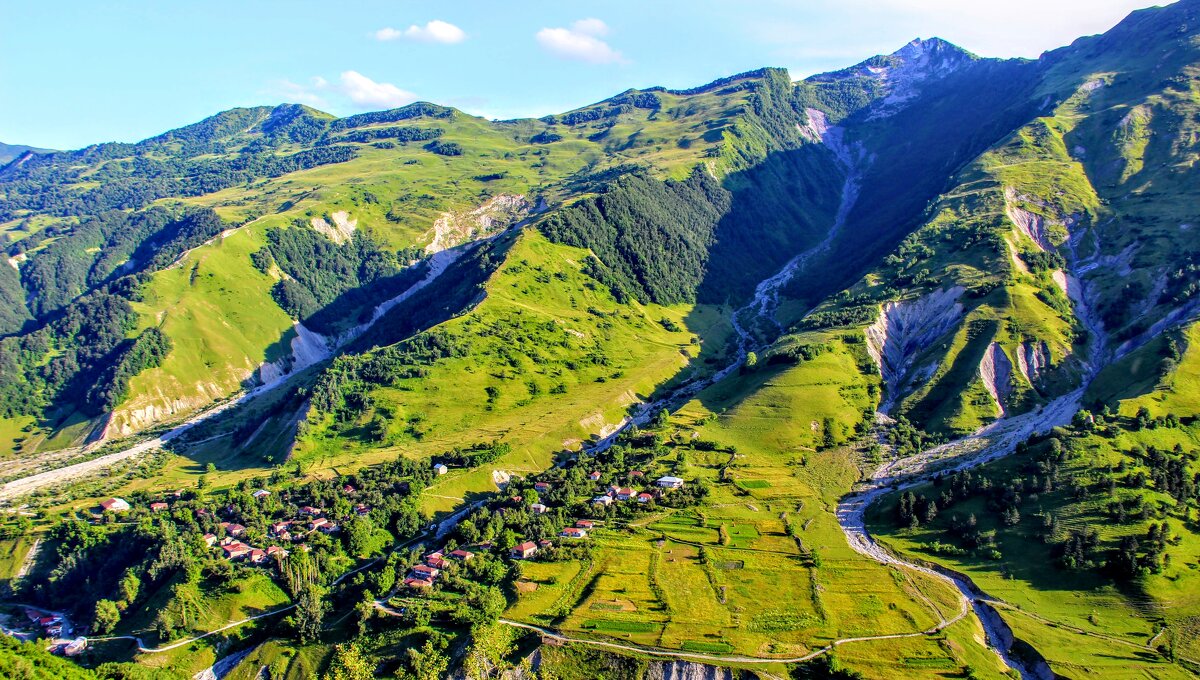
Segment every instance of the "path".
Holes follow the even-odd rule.
[[[559,641],[606,648],[648,655],[671,658],[687,659],[706,662],[748,664],[789,664],[806,662],[829,652],[842,645],[849,643],[928,636],[936,634],[965,617],[968,612],[964,609],[958,616],[945,620],[933,627],[924,631],[843,638],[834,641],[803,656],[789,657],[725,656],[655,648],[638,645],[617,643],[584,638],[575,638],[538,626],[505,619],[497,620],[504,625],[534,631],[542,635]]]

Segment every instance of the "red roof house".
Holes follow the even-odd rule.
[[[535,555],[538,549],[537,545],[531,541],[525,541],[512,548],[510,552],[511,557],[515,559],[527,559]]]

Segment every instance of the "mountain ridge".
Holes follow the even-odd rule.
[[[8,267],[0,267],[5,335],[0,340],[0,428],[8,503],[24,503],[55,547],[17,586],[23,598],[138,639],[139,648],[207,650],[198,600],[223,608],[297,605],[288,623],[254,622],[272,637],[241,670],[342,668],[355,653],[401,675],[444,650],[447,663],[505,669],[538,640],[514,637],[531,628],[572,640],[620,639],[620,650],[739,663],[797,677],[1083,676],[1097,668],[1117,676],[1185,677],[1200,652],[1194,572],[1200,450],[1197,342],[1200,202],[1200,1],[1133,13],[1110,31],[1030,60],[981,58],[934,37],[843,69],[794,82],[783,69],[758,69],[685,90],[642,88],[545,118],[489,121],[428,102],[340,118],[294,104],[230,110],[131,145],[95,146],[0,172]],[[241,529],[247,550],[300,533],[318,507],[341,531],[314,531],[272,570],[213,557],[201,537]],[[592,658],[571,644],[546,652],[548,674],[637,676],[638,665],[624,656]],[[113,496],[131,501],[130,522],[77,521],[82,504]],[[349,627],[335,640],[319,632],[325,608]],[[195,673],[191,650],[162,664]],[[14,552],[32,536],[13,518]],[[959,572],[949,580],[930,573],[931,561]],[[446,557],[466,545],[472,565]]]

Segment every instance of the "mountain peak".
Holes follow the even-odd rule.
[[[835,82],[854,79],[874,81],[877,94],[871,105],[871,118],[885,117],[894,113],[915,97],[927,83],[944,78],[978,60],[977,56],[950,42],[937,37],[926,39],[917,37],[889,55],[877,55],[848,68],[837,71],[815,75],[807,80],[814,82]]]

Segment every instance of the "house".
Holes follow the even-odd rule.
[[[433,465],[433,469],[436,475],[445,475],[448,471],[448,467],[444,464],[438,463]]]
[[[363,504],[357,504],[354,509],[357,516],[362,516],[368,515],[370,511],[370,507]]]
[[[607,494],[614,497],[618,494],[621,489],[620,485],[610,485],[608,489]]]
[[[258,489],[251,493],[253,498],[260,500],[270,495],[271,493],[270,491],[263,489]]]
[[[249,559],[252,564],[260,564],[266,560],[267,556],[266,551],[256,548],[252,548],[249,553]]]
[[[594,471],[588,474],[588,479],[592,482],[599,481],[602,475],[599,471]]]
[[[269,557],[273,557],[277,556],[280,558],[285,558],[289,555],[289,551],[279,546],[271,545],[266,550],[266,555]]]
[[[411,572],[415,577],[432,580],[437,578],[437,576],[442,572],[438,569],[427,565],[417,564],[412,567]]]
[[[348,495],[354,495],[357,491],[355,487],[349,484],[345,484],[342,488],[343,492]]]
[[[640,478],[644,477],[644,472],[636,470],[628,471],[628,476],[631,478]]]
[[[306,505],[300,508],[300,514],[306,516],[318,516],[323,514],[323,510],[315,507]]]
[[[540,503],[535,503],[530,506],[533,513],[538,514],[543,514],[547,512],[549,508],[545,505]]]
[[[228,536],[220,539],[218,544],[222,547],[235,543],[239,542],[232,537]]]
[[[617,491],[616,496],[617,500],[622,501],[627,501],[635,496],[635,491],[631,488],[622,488]]]
[[[224,555],[227,559],[234,560],[244,557],[250,553],[252,549],[251,547],[239,542],[235,541],[223,547]]]
[[[647,492],[643,492],[638,494],[636,499],[638,503],[647,503],[654,500],[654,495]]]
[[[680,478],[672,476],[664,476],[655,481],[656,485],[663,488],[678,489],[683,488],[684,484],[684,480]]]
[[[230,536],[239,537],[245,533],[246,529],[244,526],[236,523],[223,522],[218,525],[225,529]]]
[[[203,539],[207,547],[211,548],[216,544],[218,540],[216,535],[211,533],[207,533],[203,535]]]
[[[123,499],[114,497],[105,500],[100,503],[103,512],[124,512],[128,511],[132,508],[129,503]]]
[[[594,505],[602,505],[606,507],[610,506],[614,500],[609,496],[604,495],[602,496],[598,496],[592,499],[591,503]]]
[[[287,542],[291,542],[297,540],[300,536],[294,536],[288,531],[286,530],[281,532],[276,535],[279,540]]]
[[[464,562],[471,560],[474,556],[472,552],[460,549],[450,552],[450,557],[460,560]]]
[[[166,502],[154,502],[149,505],[151,512],[158,512],[168,510],[169,506]]]
[[[575,523],[575,527],[583,529],[591,529],[595,526],[595,522],[591,520],[577,520]]]
[[[447,566],[448,562],[442,555],[441,553],[433,553],[425,557],[425,564],[435,569],[443,569]]]
[[[552,547],[553,543],[546,539],[539,539],[538,544],[539,548],[544,549],[548,549]]]
[[[551,487],[550,483],[544,482],[538,482],[534,484],[534,489],[539,492],[549,491]]]
[[[527,559],[536,554],[538,547],[533,541],[525,541],[515,546],[511,549],[510,554],[513,559]]]
[[[581,539],[587,537],[587,533],[584,529],[576,527],[567,527],[560,532],[560,536],[567,538]]]
[[[429,588],[433,586],[433,582],[429,580],[411,577],[404,579],[404,585],[413,589]]]
[[[270,532],[275,535],[279,535],[287,532],[288,529],[293,522],[289,520],[282,521],[276,522],[270,526]]]
[[[309,524],[309,528],[312,530],[328,531],[328,527],[334,524],[325,518],[318,518],[313,520]]]

